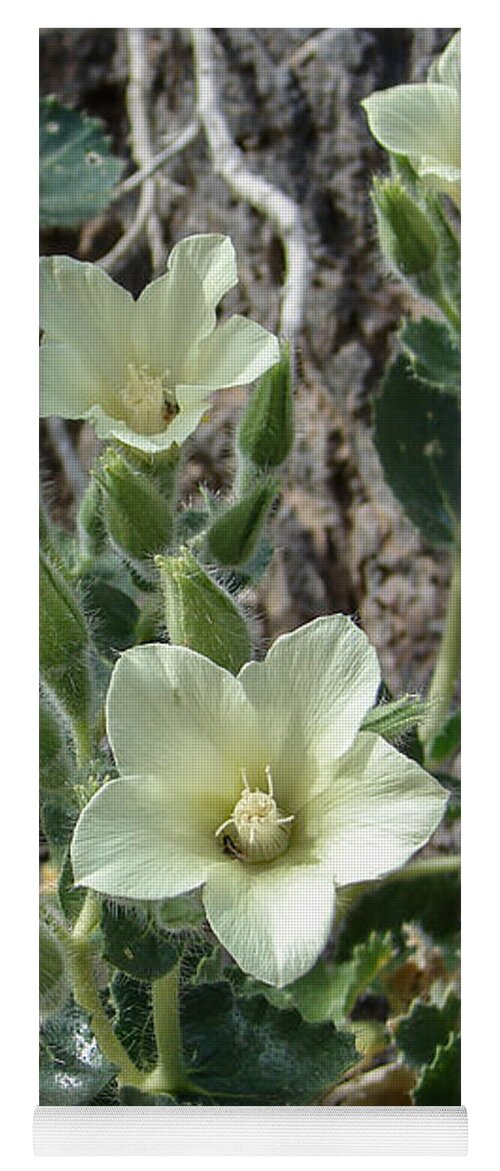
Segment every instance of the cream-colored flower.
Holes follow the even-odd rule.
[[[200,887],[208,921],[220,941],[245,973],[282,987],[310,969],[325,946],[335,914],[336,888],[377,878],[401,866],[426,841],[442,817],[447,795],[433,778],[375,734],[358,730],[374,702],[380,680],[377,657],[363,633],[344,615],[318,619],[275,642],[263,663],[246,663],[237,678],[199,654],[178,646],[148,645],[126,651],[114,670],[107,703],[108,734],[121,777],[106,784],[92,799],[78,820],[72,845],[74,881],[111,897],[159,901]]]
[[[237,282],[236,258],[230,238],[215,234],[191,236],[177,244],[170,255],[167,273],[147,286],[137,301],[98,267],[63,256],[46,257],[41,260],[41,323],[44,333],[41,349],[41,414],[90,419],[102,439],[116,439],[152,454],[185,441],[208,409],[213,391],[254,381],[280,359],[278,340],[261,326],[236,315],[221,325],[216,324],[216,305]]]
[[[460,33],[456,33],[440,57],[431,66],[426,83],[396,86],[371,94],[362,104],[366,110],[371,131],[380,144],[390,152],[404,156],[429,190],[447,193],[460,207]]]

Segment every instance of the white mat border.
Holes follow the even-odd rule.
[[[244,1155],[309,1156],[437,1156],[463,1156],[467,1154],[467,1113],[464,1107],[244,1107],[81,1107],[37,1107],[34,1118],[34,1156],[158,1156],[173,1155],[234,1156],[235,1150]]]

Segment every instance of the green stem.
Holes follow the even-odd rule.
[[[179,1014],[179,979],[180,965],[179,963],[164,976],[154,981],[152,985],[153,1016],[158,1056],[157,1066],[145,1079],[143,1087],[145,1092],[175,1094],[189,1088],[188,1081],[182,1054],[182,1041]]]
[[[424,762],[427,768],[432,764],[432,746],[436,736],[444,724],[455,690],[460,670],[461,597],[461,579],[460,550],[458,546],[456,553],[450,586],[447,611],[444,630],[436,664],[426,699],[432,705],[420,728],[420,735],[424,750]]]
[[[73,720],[73,731],[77,763],[79,767],[83,767],[92,758],[93,750],[92,738],[89,726],[84,717],[78,720]]]
[[[401,870],[387,876],[382,880],[383,884],[393,881],[402,881],[411,880],[422,877],[428,877],[460,871],[461,860],[460,855],[450,854],[443,854],[416,859]]]
[[[130,1059],[125,1049],[114,1033],[111,1023],[104,1010],[94,976],[92,950],[89,944],[89,939],[99,920],[99,903],[90,891],[71,933],[67,933],[65,941],[67,970],[72,983],[75,1000],[89,1016],[94,1035],[103,1054],[109,1062],[117,1067],[117,1077],[120,1083],[143,1089],[145,1074],[140,1071]]]

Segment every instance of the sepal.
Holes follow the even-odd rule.
[[[224,567],[236,567],[246,565],[253,555],[270,509],[276,497],[279,486],[275,478],[266,477],[258,482],[240,499],[214,520],[207,533],[207,546],[209,557]]]
[[[292,448],[294,439],[292,373],[290,348],[287,344],[282,347],[280,361],[262,376],[254,389],[239,426],[237,440],[239,451],[257,467],[264,470],[277,467],[283,463]]]
[[[99,469],[94,473],[102,491],[104,520],[108,534],[113,544],[121,554],[144,574],[148,572],[147,562],[154,553],[165,552],[171,540],[173,531],[173,519],[170,501],[166,499],[155,479],[131,464],[119,450],[109,448],[102,458]]]
[[[251,638],[246,621],[236,603],[221,585],[199,564],[190,551],[185,548],[177,556],[157,557],[156,562],[160,572],[166,626],[171,642],[201,653],[219,665],[235,673],[251,657],[252,649]]]

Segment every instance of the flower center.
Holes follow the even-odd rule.
[[[150,373],[145,365],[139,368],[130,362],[127,367],[127,385],[119,391],[123,409],[123,416],[126,423],[137,433],[147,435],[163,432],[178,412],[179,408],[176,401],[174,390],[166,385],[168,374],[162,377]]]
[[[258,788],[251,791],[245,769],[241,769],[243,788],[241,796],[236,804],[230,817],[218,827],[214,836],[221,837],[224,852],[242,861],[253,862],[271,861],[285,851],[288,845],[293,815],[285,817],[274,801],[271,769],[267,764],[265,771],[268,788],[266,792]]]

